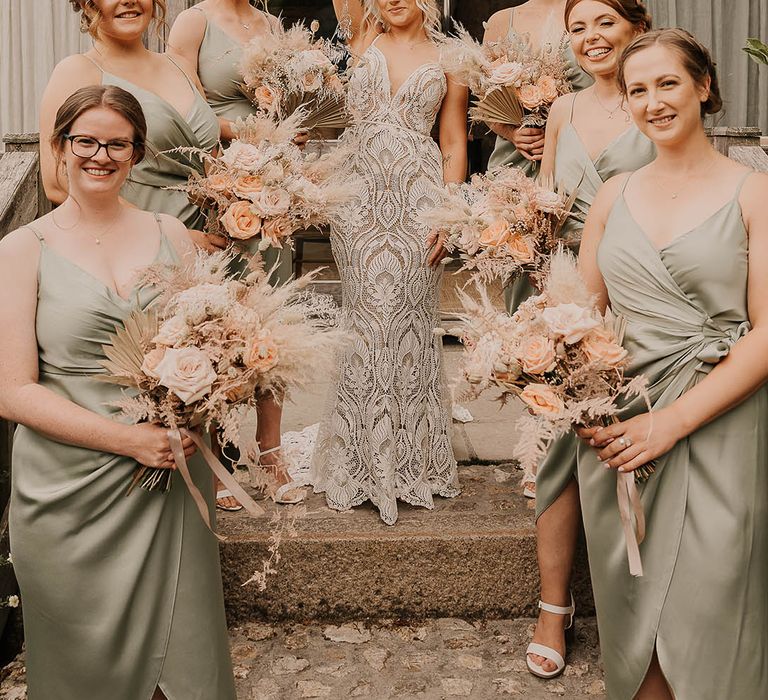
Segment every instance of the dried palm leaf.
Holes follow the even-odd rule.
[[[151,309],[147,311],[133,311],[125,321],[123,328],[118,327],[115,334],[111,337],[112,343],[103,346],[106,357],[102,364],[109,374],[98,376],[101,381],[127,386],[135,386],[136,378],[142,376],[142,367],[146,349],[158,332],[159,326],[158,316],[155,310]]]
[[[482,98],[475,101],[469,113],[474,121],[495,122],[508,125],[517,126],[523,123],[524,111],[516,90],[513,86],[502,86],[491,91]]]

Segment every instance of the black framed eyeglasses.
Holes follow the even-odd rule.
[[[94,158],[100,150],[104,148],[109,158],[115,162],[125,162],[131,160],[134,154],[136,146],[141,145],[140,143],[127,140],[118,139],[103,143],[90,136],[84,135],[75,135],[65,134],[64,138],[70,142],[72,151],[75,156],[86,158]]]

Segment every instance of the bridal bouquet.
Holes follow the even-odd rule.
[[[466,30],[459,25],[456,38],[448,39],[443,48],[441,62],[445,71],[456,81],[468,87],[477,98],[469,112],[474,121],[493,122],[516,126],[544,127],[552,103],[560,96],[572,91],[567,76],[568,67],[557,45],[547,45],[538,52],[532,51],[529,45],[520,39],[507,39],[487,44],[477,43]]]
[[[301,112],[300,129],[309,131],[321,128],[345,128],[348,124],[345,83],[338,66],[345,57],[345,51],[328,41],[314,37],[320,24],[315,20],[309,29],[299,22],[288,29],[279,26],[254,38],[244,47],[240,68],[244,81],[243,90],[260,110],[281,120],[297,112]]]
[[[481,281],[487,283],[498,277],[506,284],[512,277],[526,272],[537,278],[541,275],[551,254],[561,242],[558,233],[574,201],[555,191],[550,184],[528,178],[521,169],[503,166],[487,175],[474,175],[469,182],[451,185],[443,192],[441,201],[435,208],[423,210],[420,214],[420,220],[428,229],[446,232],[444,244],[449,252],[457,252],[463,263],[462,270],[474,270]]]
[[[184,188],[191,199],[209,210],[207,231],[241,242],[259,238],[259,249],[263,251],[270,246],[280,248],[287,242],[291,245],[291,235],[298,230],[326,225],[338,215],[341,207],[354,197],[358,190],[356,183],[339,181],[336,176],[347,154],[343,146],[321,156],[314,154],[306,155],[292,142],[298,117],[294,116],[278,124],[269,119],[250,116],[244,121],[239,119],[235,127],[238,135],[219,157],[206,156],[207,174],[204,178],[194,173]]]
[[[624,321],[610,314],[600,315],[577,269],[576,260],[570,252],[561,251],[552,255],[549,274],[543,285],[543,293],[524,301],[512,317],[495,309],[484,289],[479,285],[480,298],[477,302],[462,293],[464,327],[458,332],[466,350],[462,371],[475,395],[492,386],[500,390],[502,403],[512,396],[518,397],[527,409],[517,421],[518,439],[514,453],[525,471],[524,481],[529,481],[553,441],[577,425],[605,425],[617,419],[621,404],[633,397],[646,396],[646,378],[642,375],[632,378],[625,376],[629,358],[623,346]],[[634,481],[646,480],[654,470],[652,464],[630,473],[618,473],[620,510],[625,531],[631,573],[642,575],[638,546],[644,536],[644,521]],[[631,525],[630,512],[635,514],[636,530]]]
[[[177,265],[154,265],[145,272],[142,282],[159,290],[159,298],[148,310],[133,313],[105,347],[104,380],[130,389],[116,405],[133,422],[149,422],[169,427],[180,445],[179,431],[193,429],[208,430],[213,423],[220,428],[223,441],[247,451],[239,430],[243,408],[256,406],[257,395],[269,392],[284,398],[291,388],[308,385],[331,359],[342,340],[342,332],[328,326],[324,298],[305,291],[314,275],[308,275],[279,287],[271,286],[259,258],[252,258],[250,271],[236,279],[228,275],[232,252],[200,253]],[[132,483],[149,490],[170,488],[170,470],[140,467]],[[252,502],[230,474],[215,458],[206,461],[243,505]],[[183,450],[173,449],[177,466],[187,481]],[[210,451],[195,433],[188,433],[208,459]],[[198,493],[190,479],[187,483],[193,495]],[[209,521],[203,504],[203,518]]]

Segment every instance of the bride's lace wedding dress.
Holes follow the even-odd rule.
[[[325,492],[329,507],[342,511],[369,500],[378,507],[383,522],[393,525],[397,519],[397,499],[431,509],[434,495],[452,497],[459,494],[457,471],[450,440],[450,407],[443,379],[441,339],[433,333],[439,322],[437,307],[442,269],[427,266],[426,229],[416,221],[418,210],[435,205],[435,189],[443,184],[441,152],[430,135],[447,89],[445,74],[435,62],[422,65],[392,95],[386,60],[374,43],[364,55],[349,84],[349,101],[354,123],[343,138],[355,148],[344,178],[354,178],[363,183],[362,196],[349,207],[348,217],[331,232],[331,241],[342,284],[342,323],[354,339],[339,361],[338,376],[331,392],[329,411],[321,427],[311,469],[311,480],[317,492]]]

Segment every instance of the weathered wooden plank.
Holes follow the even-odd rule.
[[[768,155],[761,147],[755,146],[735,146],[729,149],[729,157],[734,160],[755,170],[762,172],[768,172]]]
[[[718,151],[724,155],[728,155],[731,148],[738,146],[759,146],[762,133],[760,129],[756,127],[711,127],[707,129],[707,134],[711,138],[713,145]]]
[[[16,228],[36,218],[38,211],[38,180],[39,158],[36,152],[11,152],[4,154],[0,162],[0,238]]]

